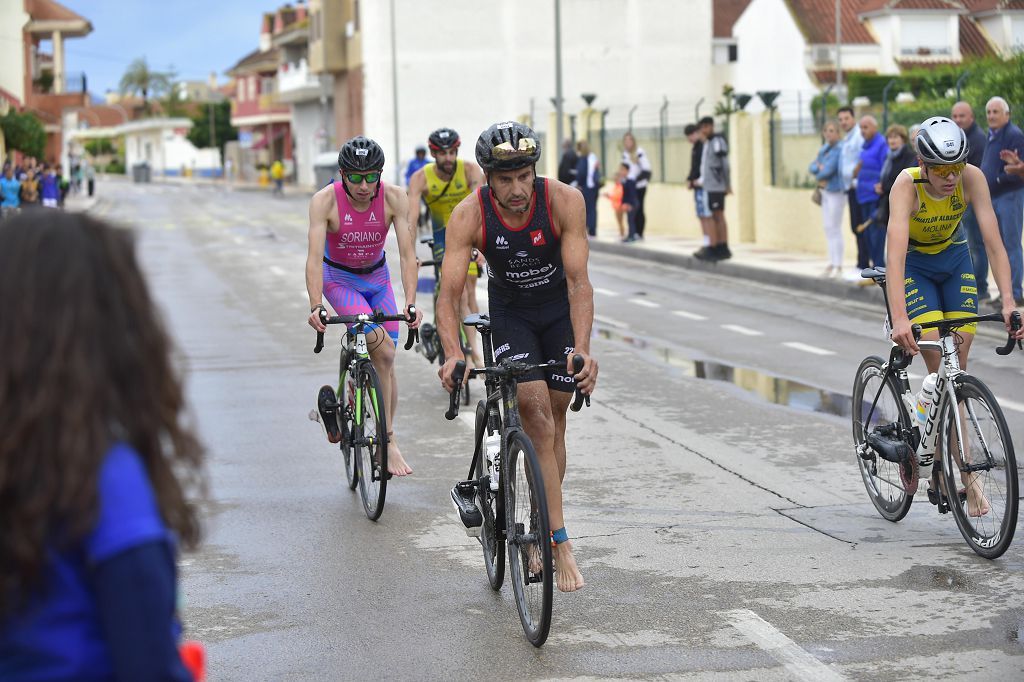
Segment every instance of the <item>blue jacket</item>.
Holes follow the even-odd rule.
[[[842,144],[838,142],[831,145],[827,143],[820,148],[815,161],[810,164],[809,171],[818,181],[828,181],[823,191],[836,192],[843,192],[843,186],[840,163],[842,152]],[[818,164],[822,165],[818,171]]]
[[[1024,133],[1012,123],[1008,124],[994,133],[990,131],[988,141],[981,164],[981,168],[987,180],[992,198],[1024,187],[1024,179],[1018,176],[1006,173],[1004,169],[1006,164],[999,158],[999,152],[1005,149],[1013,149],[1019,156],[1024,157]]]
[[[856,198],[860,204],[877,201],[878,197],[874,189],[875,184],[880,182],[881,171],[888,153],[888,147],[884,136],[879,132],[869,141],[865,141],[860,154],[860,169],[857,176]]]

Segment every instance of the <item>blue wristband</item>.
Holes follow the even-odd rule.
[[[568,541],[569,538],[565,527],[563,527],[551,532],[551,539],[553,545],[561,544]]]

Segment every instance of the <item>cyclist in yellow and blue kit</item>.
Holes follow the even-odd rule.
[[[911,331],[912,324],[976,316],[978,312],[977,283],[968,245],[960,223],[968,204],[973,206],[1003,304],[1002,313],[1006,327],[1010,332],[1010,315],[1015,309],[1011,290],[1009,261],[1001,239],[986,180],[981,170],[964,162],[969,152],[965,133],[951,120],[944,117],[932,117],[923,122],[915,141],[919,165],[901,172],[890,191],[890,215],[887,230],[886,280],[894,284],[887,289],[891,317],[893,341],[914,355],[919,350]],[[958,350],[960,366],[965,368],[976,325],[970,324],[959,329],[960,344]],[[969,514],[980,516],[988,512],[988,504],[981,492],[968,485]],[[937,371],[941,359],[935,351],[926,351],[923,356],[930,373]],[[932,340],[939,338],[936,329],[925,331],[922,338]],[[1024,329],[1014,333],[1017,339],[1024,337]],[[902,281],[905,287],[894,286]]]
[[[483,184],[483,172],[477,164],[458,159],[458,152],[461,142],[458,132],[449,128],[439,128],[431,133],[428,139],[429,148],[434,161],[415,172],[410,178],[408,192],[410,211],[410,225],[415,225],[413,212],[417,213],[421,198],[429,209],[433,230],[433,260],[443,261],[445,249],[445,230],[453,209],[465,198]],[[482,256],[478,256],[477,261],[470,262],[467,279],[460,306],[460,313],[463,317],[480,311],[476,299],[476,281],[479,276],[483,262]],[[483,365],[476,343],[476,329],[467,328],[468,341],[473,352],[473,361],[478,368]]]

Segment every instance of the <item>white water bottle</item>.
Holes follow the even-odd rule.
[[[934,399],[934,393],[937,377],[937,373],[930,373],[924,380],[920,391],[917,398],[916,410],[917,420],[920,426],[923,427],[926,421],[929,410]]]
[[[491,491],[497,491],[499,487],[500,455],[500,444],[501,438],[500,433],[494,433],[486,436],[485,446],[485,450],[489,476],[489,486]]]

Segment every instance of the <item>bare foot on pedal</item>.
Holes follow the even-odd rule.
[[[972,474],[966,484],[966,489],[968,512],[969,517],[980,517],[988,514],[990,510],[990,506],[989,502],[982,491],[980,482],[977,474]]]
[[[558,589],[562,592],[572,592],[583,588],[585,583],[574,558],[570,540],[562,543],[555,545],[552,551],[555,567],[555,573]]]
[[[388,457],[388,473],[394,476],[405,476],[413,473],[413,470],[408,465],[404,459],[396,443],[393,432],[389,432]]]

